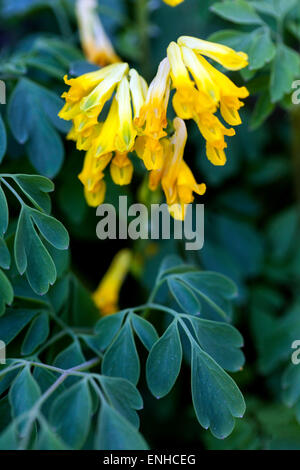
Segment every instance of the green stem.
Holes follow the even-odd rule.
[[[2,177],[1,175],[0,180],[14,195],[20,203],[22,207],[26,205],[14,188]]]

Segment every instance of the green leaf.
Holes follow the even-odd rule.
[[[292,84],[294,79],[296,78],[299,71],[300,63],[300,57],[298,53],[283,44],[279,43],[277,47],[276,55],[272,65],[271,80],[271,98],[272,104],[282,99],[284,95],[292,91]]]
[[[95,443],[95,448],[99,450],[147,450],[148,447],[144,439],[138,431],[122,416],[115,410],[109,406],[106,402],[102,402],[101,409],[99,415],[98,429],[96,434]]]
[[[157,333],[153,325],[149,322],[143,318],[135,314],[134,313],[131,317],[132,323],[133,326],[135,331],[139,338],[146,348],[150,351],[154,344],[159,338]]]
[[[214,359],[220,366],[226,370],[234,372],[240,370],[244,363],[244,356],[240,349],[243,345],[243,339],[240,333],[232,326],[222,322],[218,322],[196,318],[190,318],[189,320],[193,326],[196,334],[197,339],[202,349]]]
[[[171,293],[180,307],[184,310],[183,311],[192,315],[196,315],[200,313],[201,306],[197,298],[192,291],[187,285],[183,283],[179,280],[171,278],[168,278],[168,285]]]
[[[286,14],[297,4],[297,0],[258,0],[260,1],[255,0],[250,2],[256,9],[262,13],[268,14],[277,18],[283,19]]]
[[[11,450],[17,450],[18,445],[17,432],[16,426],[14,422],[12,422],[3,432],[0,436],[0,450],[8,451]]]
[[[101,385],[109,399],[112,406],[126,419],[134,426],[137,428],[139,427],[139,418],[135,410],[142,409],[143,405],[143,401],[141,396],[136,388],[127,380],[118,378],[101,376]]]
[[[50,216],[42,213],[32,208],[31,215],[33,220],[35,224],[46,240],[52,245],[59,250],[66,250],[69,245],[69,237],[68,233],[64,227],[61,222]]]
[[[107,316],[102,318],[96,323],[95,330],[97,334],[97,342],[100,350],[105,350],[110,344],[115,336],[119,330],[122,324],[124,318],[125,312],[121,312],[113,315]]]
[[[15,378],[19,372],[20,372],[21,368],[9,371],[10,367],[6,367],[7,371],[7,372],[1,368],[0,370],[1,374],[0,379],[0,395],[1,395],[8,389]],[[4,375],[2,374],[5,372],[6,372]]]
[[[15,237],[14,249],[16,265],[18,270],[21,275],[26,271],[26,276],[31,287],[38,294],[45,294],[51,285],[55,282],[57,274],[55,265],[49,253],[38,236],[32,222],[30,210],[29,208],[23,207],[20,214]]]
[[[23,192],[29,199],[34,205],[38,210],[43,210],[47,213],[49,213],[51,208],[51,201],[47,193],[54,191],[54,184],[48,179],[44,177],[37,175],[32,175],[20,174],[18,175],[13,175],[14,180],[18,185]]]
[[[251,45],[248,52],[249,56],[249,70],[257,70],[261,68],[266,64],[271,62],[275,56],[276,52],[276,48],[271,38],[271,33],[269,28],[265,27],[258,29],[252,33],[252,38]]]
[[[66,444],[75,449],[80,449],[83,445],[87,437],[91,423],[92,411],[92,404],[91,397],[87,380],[83,379],[76,383],[61,394],[52,405],[50,420],[56,431],[60,437]]]
[[[156,342],[151,350],[147,360],[146,371],[147,382],[150,390],[156,398],[160,398],[169,393],[175,383],[180,371],[182,358],[182,350],[178,328],[176,319],[169,326],[160,339]]]
[[[138,382],[140,371],[140,364],[133,337],[132,330],[128,321],[126,321],[124,325],[106,352],[103,359],[102,368],[103,374],[110,376],[121,377],[127,379],[134,384]]]
[[[16,418],[21,415],[27,412],[35,405],[41,394],[39,387],[32,375],[31,375],[29,367],[25,367],[15,379],[9,392],[9,398],[12,409],[13,416]],[[27,424],[25,420],[20,423],[20,430],[24,430],[24,426]]]
[[[192,346],[192,395],[195,411],[200,424],[206,429],[210,428],[213,435],[218,438],[222,439],[228,436],[233,430],[235,421],[234,417],[242,417],[245,411],[245,403],[242,395],[235,383],[227,373],[209,356],[193,343]]]
[[[261,18],[257,14],[254,8],[247,1],[243,0],[227,0],[221,3],[216,3],[210,8],[214,13],[223,18],[238,24],[261,24],[262,22]]]
[[[9,218],[8,207],[6,197],[0,184],[0,236],[2,237],[6,232],[8,225]]]
[[[0,238],[0,267],[4,269],[9,269],[11,261],[10,253],[7,247],[6,243],[4,239]]]
[[[251,118],[250,125],[250,129],[252,130],[256,130],[262,125],[275,109],[275,104],[271,102],[269,93],[267,91],[261,95],[257,101]]]
[[[29,322],[31,321],[33,317],[39,313],[39,310],[32,310],[22,308],[18,309],[8,309],[4,316],[0,320],[0,326],[1,338],[6,345],[10,343]]]
[[[0,163],[1,163],[6,151],[7,145],[7,141],[6,130],[1,114],[0,115]]]
[[[52,430],[48,424],[49,423],[43,422],[42,428],[41,429],[39,435],[38,441],[36,446],[36,450],[52,451],[59,450],[69,450],[69,447],[64,443],[61,440],[57,434]]]
[[[21,352],[22,355],[28,355],[32,354],[37,347],[44,343],[47,338],[49,334],[49,320],[48,315],[45,311],[35,318],[31,324],[23,342]]]
[[[14,297],[14,292],[12,286],[10,282],[1,270],[0,271],[0,316],[4,314],[6,305],[10,305],[13,301]],[[3,341],[2,333],[1,329],[0,330],[1,338]],[[0,321],[0,326],[1,324],[1,319]]]
[[[228,278],[218,273],[206,271],[206,272],[189,273],[181,275],[180,279],[191,288],[212,308],[224,319],[228,319],[229,315],[228,310],[228,301],[235,297],[237,294],[237,290],[235,284]]]
[[[64,154],[64,150],[61,139],[54,127],[61,129],[61,125],[57,117],[54,119],[54,107],[56,115],[64,103],[55,94],[27,79],[22,78],[12,93],[8,106],[8,120],[13,134],[17,141],[22,144],[26,143],[29,159],[37,171],[48,177],[54,177],[60,169],[63,161]]]
[[[72,368],[81,364],[85,362],[85,359],[82,353],[81,349],[76,343],[72,343],[72,344],[58,354],[54,361],[53,365],[62,369],[66,370]]]

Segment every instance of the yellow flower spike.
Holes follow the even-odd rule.
[[[166,115],[170,92],[170,67],[168,59],[166,57],[160,64],[156,75],[149,87],[145,103],[140,110],[140,116],[135,122],[141,134],[151,137],[158,140],[166,135],[164,129],[167,125],[167,120]]]
[[[145,136],[139,136],[136,140],[134,148],[139,158],[143,160],[145,166],[149,171],[158,169],[162,168],[164,160],[164,151],[162,145],[160,141],[151,137]]]
[[[113,180],[115,184],[120,185],[126,185],[130,183],[132,178],[133,172],[133,165],[131,161],[128,157],[127,153],[116,152],[115,156],[112,161],[110,165],[110,173]]]
[[[237,52],[227,46],[207,41],[192,37],[186,36],[180,36],[177,42],[180,46],[184,46],[193,50],[200,54],[204,55],[214,60],[226,68],[230,70],[240,70],[248,65],[248,56],[243,52]]]
[[[197,85],[199,91],[203,92],[215,103],[219,102],[220,96],[220,92],[218,86],[214,82],[209,73],[205,67],[201,62],[196,54],[190,49],[186,47],[182,47],[182,56],[185,64],[191,73]]]
[[[133,126],[133,122],[131,102],[130,92],[128,80],[126,76],[122,78],[122,79],[118,86],[116,96],[116,100],[118,104],[118,110],[119,126],[117,134],[115,139],[116,147],[119,152],[127,152],[131,150],[134,144],[135,138],[137,133]]]
[[[148,89],[148,86],[145,80],[137,73],[135,69],[130,69],[129,75],[130,77],[130,90],[132,99],[132,103],[134,112],[134,121],[138,120],[142,106],[144,105]]]
[[[103,108],[104,104],[110,99],[117,85],[122,79],[125,74],[128,70],[128,63],[121,63],[113,65],[113,69],[111,71],[96,87],[93,91],[89,93],[86,97],[81,100],[80,104],[80,108],[82,112],[86,113],[89,118],[94,117],[98,117]]]
[[[120,290],[131,265],[132,257],[131,250],[125,249],[118,252],[115,256],[108,270],[93,295],[93,299],[100,311],[102,315],[107,315],[115,313],[118,309],[118,303]]]
[[[82,47],[88,60],[93,63],[102,66],[120,61],[120,59],[115,52],[111,42],[105,32],[97,12],[97,0],[77,0],[76,5],[76,11]]]
[[[168,5],[174,7],[183,2],[185,0],[162,0]]]

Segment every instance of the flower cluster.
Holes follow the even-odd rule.
[[[219,111],[224,121],[231,126],[240,125],[239,109],[244,105],[241,100],[249,95],[246,87],[238,87],[225,75],[213,66],[205,57],[213,60],[229,70],[239,70],[247,65],[247,55],[242,52],[236,52],[228,47],[198,39],[184,36],[169,45],[166,58],[161,61],[156,75],[149,87],[136,70],[130,69],[126,63],[118,63],[107,66],[97,71],[69,80],[65,77],[65,81],[71,88],[62,95],[67,102],[59,114],[61,118],[73,121],[73,126],[67,138],[76,140],[78,150],[87,150],[83,169],[79,177],[85,188],[85,196],[89,205],[96,206],[103,202],[105,195],[104,169],[110,164],[111,177],[116,184],[122,185],[130,183],[133,172],[133,166],[128,153],[135,151],[150,172],[149,187],[153,190],[161,183],[171,214],[177,219],[183,220],[185,212],[184,207],[193,201],[193,193],[204,194],[205,184],[197,184],[191,171],[183,159],[184,148],[187,136],[184,120],[193,118],[206,142],[206,153],[209,160],[215,165],[224,165],[226,161],[225,151],[226,145],[225,136],[232,136],[236,133],[233,128],[227,128],[217,115]],[[173,94],[172,103],[177,117],[173,120],[174,135],[167,135],[167,112],[171,91]]]
[[[134,69],[130,69],[126,63],[117,63],[70,80],[65,77],[65,82],[72,87],[63,96],[67,102],[58,115],[63,119],[72,120],[73,125],[67,138],[76,141],[78,150],[86,150],[85,162],[79,177],[85,188],[85,196],[89,205],[96,206],[103,202],[105,195],[104,169],[110,164],[111,175],[114,182],[120,185],[129,184],[132,178],[133,166],[127,154],[134,150],[137,130],[133,122],[139,118],[139,114],[147,93],[147,85],[145,81]]]

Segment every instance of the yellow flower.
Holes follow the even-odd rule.
[[[164,152],[163,147],[160,141],[151,137],[147,136],[139,136],[136,140],[135,146],[135,150],[137,154],[143,161],[147,170],[154,170],[162,168],[164,157]]]
[[[118,106],[118,127],[115,138],[115,143],[116,149],[120,152],[127,152],[133,149],[135,139],[137,133],[133,126],[133,121],[131,100],[129,84],[127,77],[123,77],[118,87],[116,95],[116,99]]]
[[[133,165],[131,161],[128,157],[127,152],[123,153],[117,151],[110,165],[110,173],[113,180],[115,184],[122,185],[126,185],[130,183],[132,178],[133,172]]]
[[[104,175],[103,171],[109,163],[112,157],[112,153],[108,153],[100,159],[95,159],[91,148],[86,154],[83,168],[82,172],[78,176],[78,177],[84,186],[84,194],[88,205],[92,207],[96,207],[101,204],[104,200],[106,191],[106,185],[103,179]]]
[[[129,270],[132,259],[131,251],[124,249],[117,253],[112,262],[107,272],[101,281],[97,289],[93,295],[93,299],[103,316],[115,313],[118,309],[118,302],[120,289]]]
[[[144,79],[133,69],[129,70],[127,64],[119,63],[105,67],[101,70],[83,75],[75,79],[69,79],[65,78],[65,82],[70,85],[70,90],[62,95],[67,102],[58,115],[62,118],[73,121],[73,125],[66,139],[74,140],[78,149],[87,151],[84,167],[79,177],[85,188],[85,196],[88,204],[94,206],[102,202],[105,194],[104,170],[115,153],[112,164],[110,169],[113,181],[120,185],[127,184],[131,181],[133,170],[132,164],[127,156],[128,152],[133,152],[137,135],[137,129],[135,125],[135,120],[139,119],[140,113],[145,101],[148,87]],[[102,119],[101,110],[107,116]],[[106,104],[106,110],[102,109]]]
[[[173,99],[173,104],[176,114],[183,119],[194,119],[201,133],[206,141],[206,151],[208,159],[215,165],[224,165],[226,161],[225,149],[227,145],[225,141],[225,136],[232,136],[236,133],[233,128],[228,129],[224,126],[215,114],[219,109],[223,118],[229,125],[234,126],[241,124],[241,119],[238,111],[244,104],[239,100],[248,96],[248,90],[244,87],[239,88],[226,76],[210,64],[203,56],[207,56],[229,69],[236,70],[243,68],[248,64],[246,54],[242,52],[237,52],[226,46],[190,37],[181,36],[177,43],[173,42],[169,45],[167,52],[171,70],[172,87],[176,90]]]
[[[163,150],[161,146],[160,139],[168,135],[164,129],[167,127],[167,110],[170,92],[170,67],[168,59],[166,57],[160,64],[156,75],[149,87],[144,104],[140,107],[139,114],[134,121],[136,128],[137,126],[138,134],[143,137],[137,139],[135,148],[138,155],[144,161],[145,165],[148,170],[154,170],[160,168],[163,163]]]
[[[136,125],[144,135],[157,139],[164,137],[167,133],[163,130],[167,125],[167,120],[166,116],[170,90],[170,80],[169,76],[170,72],[170,67],[168,59],[166,57],[160,64],[156,75],[149,87],[145,102],[141,108],[139,117],[135,121]]]
[[[185,124],[183,120],[177,117],[173,122],[175,131],[173,136],[169,139],[163,139],[162,146],[163,144],[165,155],[163,168],[159,170],[155,170],[150,173],[149,186],[150,190],[155,190],[160,182],[164,191],[171,215],[178,220],[183,220],[185,216],[186,206],[194,200],[193,192],[203,196],[206,190],[205,184],[197,184],[197,183],[189,167],[183,159],[184,150],[187,137],[187,133]]]
[[[115,52],[111,42],[105,32],[99,17],[97,14],[97,0],[77,0],[76,5],[76,12],[79,28],[79,30],[82,47],[86,56],[89,61],[98,65],[103,66],[120,61],[120,59]]]
[[[164,2],[170,6],[174,7],[183,2],[185,0],[163,0]]]
[[[208,57],[214,60],[220,64],[224,67],[230,70],[240,70],[248,65],[248,56],[243,52],[237,52],[230,48],[224,45],[207,41],[192,37],[186,36],[182,36],[178,39],[178,43],[180,46],[184,46],[195,51],[200,54]]]

